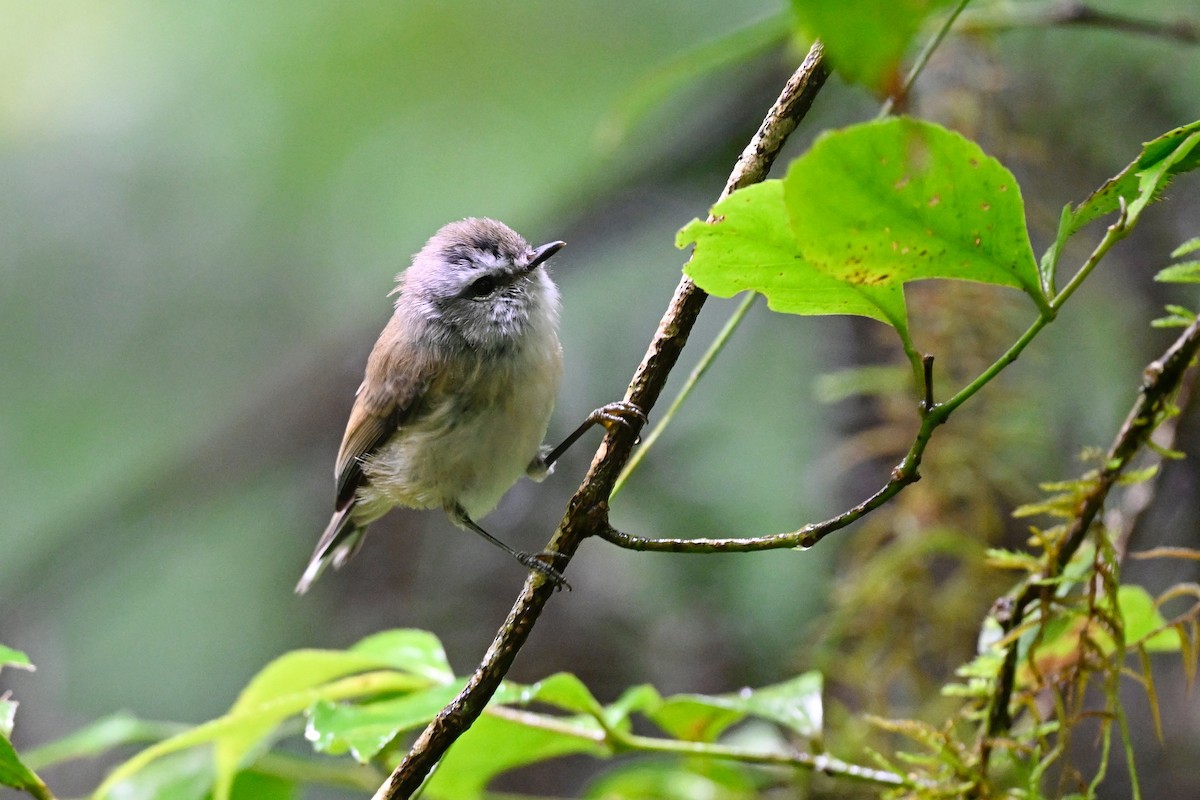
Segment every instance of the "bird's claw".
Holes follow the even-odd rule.
[[[552,583],[557,591],[561,591],[565,587],[569,592],[573,589],[560,572],[548,563],[553,561],[558,554],[551,551],[543,551],[539,553],[519,552],[517,557],[521,564],[531,570],[539,573]]]
[[[589,414],[588,421],[594,424],[600,424],[609,432],[615,432],[619,426],[631,431],[636,435],[641,427],[648,423],[648,416],[635,404],[622,400],[612,402],[594,410]],[[635,439],[635,444],[640,443],[640,435]]]

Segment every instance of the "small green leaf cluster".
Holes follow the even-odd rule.
[[[1188,259],[1164,268],[1157,274],[1155,279],[1160,282],[1184,284],[1200,283],[1200,260]],[[1155,320],[1152,324],[1156,327],[1185,327],[1193,323],[1197,317],[1196,312],[1182,305],[1169,303],[1166,307],[1168,316]],[[1178,259],[1190,254],[1200,251],[1200,237],[1195,237],[1182,244],[1171,253],[1172,258]]]

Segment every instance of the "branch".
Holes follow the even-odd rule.
[[[997,12],[981,11],[964,15],[958,30],[965,33],[1009,30],[1024,27],[1088,26],[1130,34],[1139,34],[1162,38],[1185,44],[1200,44],[1200,27],[1193,22],[1183,19],[1167,22],[1125,15],[1093,8],[1079,0],[1061,0],[1038,6],[1008,6]]]
[[[1029,577],[1011,605],[1011,610],[1002,621],[1004,635],[1009,634],[1023,624],[1029,606],[1042,595],[1048,582],[1059,576],[1081,544],[1113,487],[1138,451],[1148,442],[1175,392],[1200,349],[1200,321],[1195,321],[1186,329],[1161,358],[1149,365],[1145,371],[1139,397],[1110,447],[1095,483],[1082,501],[1051,568],[1044,573]],[[986,729],[988,737],[999,736],[1011,726],[1010,702],[1015,686],[1015,676],[1018,659],[1018,641],[1009,644],[989,709]]]
[[[540,574],[531,572],[521,593],[482,661],[462,692],[432,721],[415,742],[407,756],[375,794],[375,800],[411,797],[456,739],[466,731],[483,710],[519,652],[555,587]],[[764,180],[781,147],[812,105],[828,74],[821,44],[817,41],[788,83],[735,165],[720,198],[739,188]],[[548,549],[558,553],[557,568],[564,570],[583,538],[607,530],[607,501],[619,472],[631,454],[637,431],[621,428],[607,433],[581,486],[571,500]],[[707,295],[684,276],[680,282],[649,347],[628,388],[624,399],[647,411],[653,407],[689,335]]]

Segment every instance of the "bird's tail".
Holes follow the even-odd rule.
[[[304,594],[331,562],[336,570],[344,565],[360,548],[365,536],[366,526],[357,526],[350,517],[355,503],[348,503],[345,507],[335,512],[319,540],[305,571],[295,588],[296,594]]]

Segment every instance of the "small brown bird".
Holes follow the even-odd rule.
[[[304,594],[329,562],[340,568],[362,545],[366,527],[394,507],[442,508],[455,525],[477,533],[560,586],[566,583],[542,555],[516,551],[483,530],[474,520],[491,511],[522,474],[541,481],[561,454],[593,424],[631,426],[646,419],[638,408],[620,401],[598,409],[553,452],[542,446],[563,372],[562,351],[558,336],[559,293],[544,266],[565,244],[558,240],[534,248],[506,225],[487,218],[469,218],[443,226],[413,258],[411,266],[397,277],[395,311],[372,350],[337,457],[335,510],[295,591]]]

